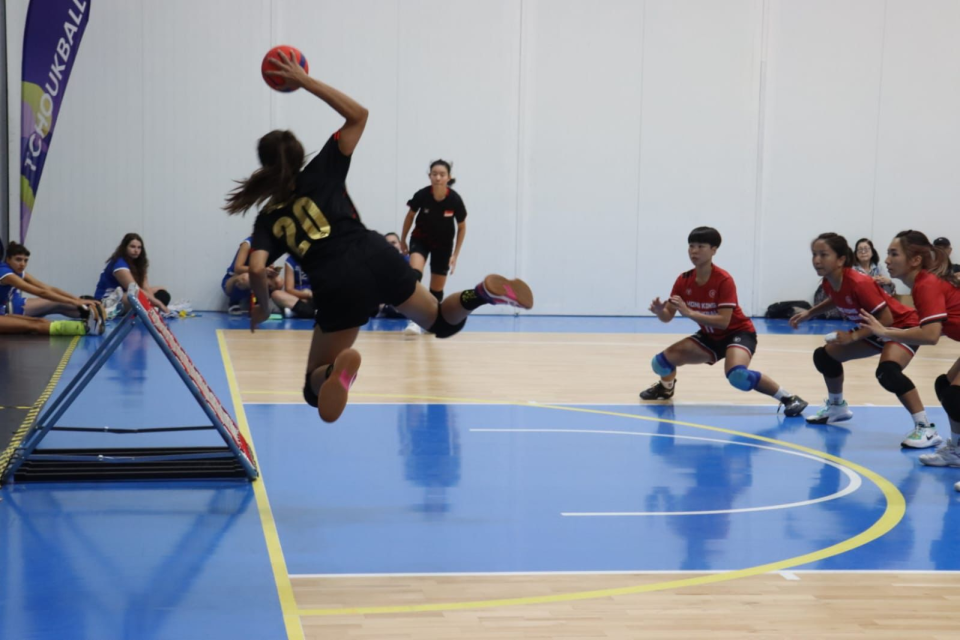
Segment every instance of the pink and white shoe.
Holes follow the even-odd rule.
[[[487,276],[477,288],[477,293],[490,304],[497,305],[505,304],[511,306],[524,309],[531,309],[533,305],[533,295],[529,286],[522,279],[508,279],[500,275],[492,274]]]
[[[341,415],[347,404],[349,391],[356,379],[361,362],[360,353],[354,349],[348,348],[339,354],[334,361],[333,370],[330,375],[321,386],[318,393],[318,412],[321,419],[325,422],[335,422]]]

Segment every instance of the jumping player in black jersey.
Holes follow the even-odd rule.
[[[265,268],[285,252],[296,258],[306,273],[318,304],[315,327],[307,364],[304,397],[327,423],[338,419],[347,403],[348,393],[360,367],[360,353],[351,348],[360,328],[382,303],[394,305],[400,312],[440,338],[450,337],[462,329],[468,315],[483,304],[505,304],[526,309],[533,308],[533,294],[525,282],[490,274],[475,288],[451,295],[439,303],[420,282],[401,254],[378,233],[365,228],[344,185],[353,154],[366,126],[368,110],[343,93],[311,77],[291,57],[281,56],[270,74],[283,79],[289,87],[306,89],[344,117],[345,123],[304,168],[304,148],[291,131],[274,130],[261,138],[257,146],[261,167],[229,194],[224,209],[231,214],[241,213],[254,206],[264,205],[255,222],[249,267],[252,287],[257,303],[251,314],[251,330],[269,317],[269,298]]]
[[[404,221],[400,239],[402,251],[410,254],[410,265],[421,278],[428,257],[430,257],[430,291],[439,301],[443,299],[443,291],[448,274],[453,274],[465,236],[467,211],[460,195],[450,187],[457,181],[451,175],[451,164],[439,158],[431,164],[429,174],[431,186],[418,190],[407,203],[409,209]],[[416,219],[409,247],[406,242],[407,234]]]

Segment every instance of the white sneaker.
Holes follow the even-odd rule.
[[[960,492],[960,482],[957,482],[954,486],[955,490],[959,492]]]
[[[938,448],[932,453],[923,454],[919,456],[921,463],[927,466],[944,467],[960,467],[960,454],[951,441],[948,441]]]
[[[123,289],[118,287],[104,296],[101,302],[103,308],[107,319],[111,319],[117,316],[123,308],[120,304],[123,297]]]
[[[807,422],[813,424],[832,424],[849,420],[853,417],[853,413],[849,409],[847,401],[843,400],[838,404],[831,403],[829,400],[824,400],[824,404],[814,415],[806,417]]]
[[[86,335],[103,335],[105,329],[105,325],[103,317],[95,311],[91,311],[85,321],[86,331]]]
[[[419,335],[423,334],[423,329],[419,325],[412,321],[409,321],[407,325],[403,330],[404,335]]]
[[[921,449],[933,447],[941,444],[943,440],[936,430],[935,425],[921,425],[916,426],[905,438],[901,444],[904,447]]]

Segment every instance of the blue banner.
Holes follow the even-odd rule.
[[[20,213],[20,243],[25,243],[40,179],[67,84],[89,16],[91,0],[31,0],[27,16],[23,42],[22,85]]]

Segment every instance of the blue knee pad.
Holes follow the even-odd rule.
[[[664,377],[674,372],[676,368],[666,359],[665,355],[661,352],[659,353],[652,359],[651,364],[653,370],[657,375]]]
[[[760,380],[761,376],[760,372],[747,369],[747,367],[742,365],[737,365],[730,370],[727,374],[728,380],[732,386],[742,391],[751,391],[756,388]]]

